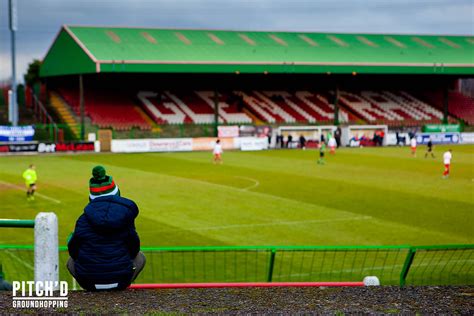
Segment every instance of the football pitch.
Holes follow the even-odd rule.
[[[88,202],[88,182],[93,167],[99,164],[104,166],[120,188],[122,195],[135,201],[141,211],[135,223],[143,246],[270,245],[406,245],[463,244],[474,242],[472,230],[474,219],[474,146],[454,146],[450,179],[441,179],[443,169],[442,154],[448,147],[442,146],[435,147],[436,158],[424,158],[424,147],[420,147],[417,158],[410,157],[409,148],[342,148],[334,155],[326,154],[326,165],[317,165],[318,152],[314,150],[275,150],[256,152],[224,152],[224,165],[213,165],[210,152],[174,153],[44,155],[30,156],[0,156],[0,218],[32,219],[40,211],[54,211],[59,217],[59,245],[65,245],[67,236],[73,231],[76,220]],[[37,165],[38,181],[38,194],[35,201],[27,202],[21,175],[30,163]],[[1,229],[0,244],[33,244],[33,234],[30,229]]]

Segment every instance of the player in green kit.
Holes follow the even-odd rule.
[[[26,187],[27,189],[27,200],[30,201],[34,200],[34,194],[36,190],[36,186],[37,176],[35,169],[36,169],[35,165],[31,164],[28,169],[27,169],[23,172],[22,177],[24,178]]]
[[[319,158],[317,162],[319,164],[325,164],[324,156],[325,154],[326,146],[325,142],[321,142],[319,146]]]

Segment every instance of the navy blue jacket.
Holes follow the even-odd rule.
[[[77,280],[82,287],[88,290],[96,290],[96,284],[111,284],[118,283],[116,289],[123,289],[130,285],[133,272],[133,261],[140,249],[140,241],[135,229],[134,220],[138,214],[138,207],[133,201],[119,196],[105,196],[94,199],[85,207],[84,212],[77,221],[74,233],[68,244],[69,253],[74,261]]]

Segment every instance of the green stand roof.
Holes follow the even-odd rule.
[[[332,73],[397,74],[439,74],[474,75],[474,36],[355,34],[310,33],[304,32],[265,32],[136,28],[108,27],[63,26],[44,59],[41,73],[42,77],[94,73],[286,73]]]

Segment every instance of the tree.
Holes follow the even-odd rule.
[[[27,72],[24,76],[25,83],[32,88],[36,83],[40,82],[40,75],[39,77],[40,70],[42,63],[39,59],[34,59],[32,63],[29,64]]]

